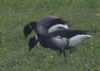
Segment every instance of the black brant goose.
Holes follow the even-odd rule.
[[[31,22],[25,26],[23,32],[26,39],[30,33],[34,30],[35,32],[41,34],[39,33],[44,34],[46,33],[45,30],[47,31],[48,29],[48,32],[51,32],[62,29],[69,29],[69,27],[65,24],[69,22],[66,22],[60,18],[53,16],[47,16],[43,18],[38,22]],[[30,39],[29,44],[29,51],[36,45],[38,41],[36,37],[37,36],[33,37],[34,38]],[[37,26],[37,24],[38,24],[38,25]],[[38,31],[37,32],[37,30],[38,30]],[[33,41],[33,42],[32,43],[32,41]]]
[[[60,52],[59,54],[63,53],[65,57],[65,51],[66,49],[70,49],[75,46],[75,45],[79,43],[85,39],[92,37],[91,35],[88,35],[86,31],[74,30],[68,30],[68,29],[67,25],[66,27],[61,27],[66,25],[63,25],[66,23],[61,19],[57,18],[53,18],[49,17],[50,18],[49,20],[47,16],[46,19],[45,18],[38,22],[36,29],[37,36],[34,37],[30,39],[29,44],[29,50],[31,50],[37,43],[38,42],[45,48],[50,48],[55,50],[59,50]],[[54,25],[58,25],[56,28],[57,30],[52,30],[55,29],[55,27]],[[51,27],[51,32],[50,30]],[[43,21],[45,20],[45,22]]]

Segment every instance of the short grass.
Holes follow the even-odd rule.
[[[100,0],[0,0],[0,71],[100,71]],[[46,49],[42,48],[39,44],[35,47],[37,48],[32,49],[31,53],[29,53],[28,49],[27,40],[25,40],[24,36],[22,31],[23,31],[24,26],[30,22],[31,21],[37,21],[41,18],[48,15],[52,15],[63,18],[65,20],[69,21],[71,26],[76,29],[87,30],[97,31],[88,33],[90,34],[94,37],[93,38],[82,43],[78,45],[77,46],[77,47],[71,50],[67,50],[66,53],[66,58],[62,57],[64,56],[59,56],[58,53],[53,50],[49,49]]]

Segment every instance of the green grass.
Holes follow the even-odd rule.
[[[0,71],[100,71],[100,0],[0,0]],[[25,25],[29,23],[31,21],[37,21],[41,18],[48,15],[53,15],[64,19],[65,20],[69,21],[72,27],[76,29],[87,30],[94,30],[97,32],[90,32],[89,35],[90,33],[93,37],[93,38],[82,43],[78,45],[77,46],[77,47],[71,50],[71,54],[69,50],[66,51],[66,57],[65,60],[63,56],[59,56],[58,53],[53,50],[49,49],[46,49],[42,48],[39,44],[35,47],[37,48],[32,49],[31,53],[29,53],[28,48],[27,42],[24,37],[23,32],[22,32]]]

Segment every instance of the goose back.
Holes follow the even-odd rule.
[[[61,19],[54,16],[49,16],[45,17],[41,20],[38,22],[37,26],[37,30],[39,34],[43,34],[44,35],[48,33],[49,28],[55,25],[60,24],[66,24],[64,23],[66,22]]]

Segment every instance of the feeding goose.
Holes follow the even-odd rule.
[[[60,18],[58,18],[54,16],[47,16],[43,18],[38,22],[31,22],[25,26],[23,32],[25,36],[26,39],[27,37],[33,30],[37,33],[45,35],[47,31],[48,32],[50,33],[51,32],[55,32],[53,31],[59,30],[63,28],[64,29],[69,29],[69,27],[65,24],[68,22],[66,22]],[[36,37],[37,36],[36,34],[34,38],[33,36],[32,40],[31,38],[29,42],[29,48],[30,46],[29,50],[30,50],[37,44],[38,40]]]
[[[69,30],[64,29],[56,31],[55,31],[51,33],[49,33],[45,35],[37,34],[38,40],[43,47],[46,48],[50,48],[55,50],[59,50],[61,55],[61,53],[63,53],[65,57],[65,51],[66,49],[70,49],[74,47],[76,46],[74,45],[76,45],[82,41],[86,39],[93,37],[92,36],[87,34],[86,31],[74,30]],[[35,41],[33,41],[28,42],[31,43]]]
[[[65,21],[62,20],[61,18],[58,18],[54,16],[47,16],[41,19],[39,22],[31,22],[29,24],[25,25],[24,30],[23,30],[24,35],[26,39],[28,36],[33,30],[36,32],[37,31],[37,28],[38,28],[39,33],[45,33],[45,30],[48,30],[48,32],[53,32],[53,31],[59,30],[60,28],[65,28],[68,29],[69,27],[66,25]],[[38,24],[38,27],[37,27],[37,24]],[[43,26],[42,28],[41,26]],[[39,24],[38,24],[39,23]],[[50,27],[50,28],[49,28]]]
[[[38,42],[45,48],[50,48],[55,50],[59,50],[61,55],[61,53],[63,53],[65,57],[65,51],[66,49],[70,49],[74,47],[75,47],[75,45],[79,43],[85,39],[88,38],[92,37],[92,36],[87,34],[86,31],[74,30],[67,30],[69,29],[67,25],[65,25],[65,21],[64,21],[61,19],[51,16],[47,17],[46,17],[41,20],[36,24],[36,28],[35,30],[37,34],[35,37],[31,38],[28,44],[29,44],[29,50],[31,50],[37,43]]]

